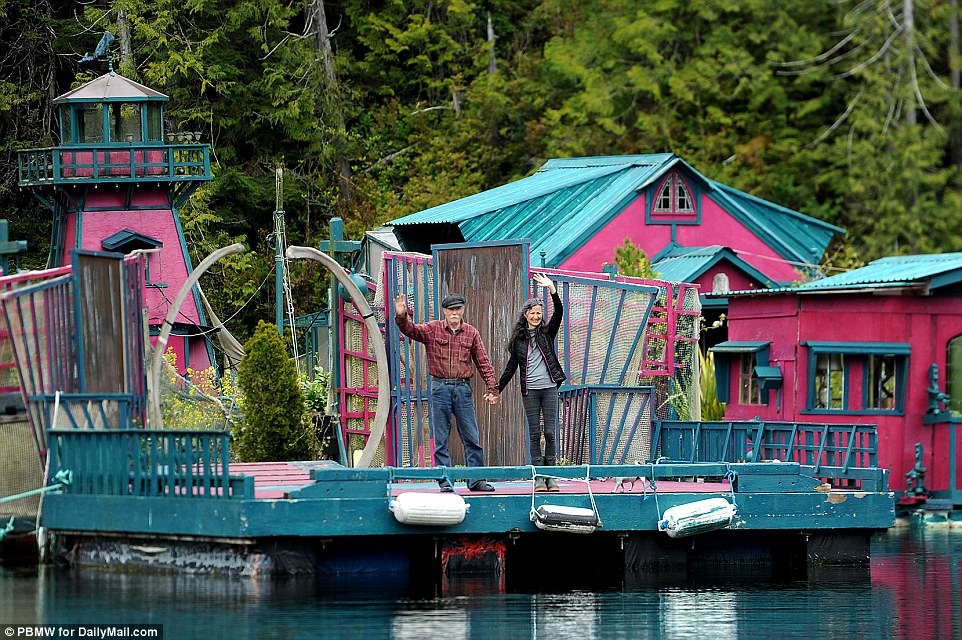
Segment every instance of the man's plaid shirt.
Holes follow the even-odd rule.
[[[472,362],[476,365],[489,392],[498,393],[493,367],[483,345],[480,334],[476,328],[469,324],[463,322],[458,332],[453,332],[445,320],[434,320],[426,323],[414,324],[407,313],[395,316],[396,323],[401,332],[414,340],[425,344],[428,362],[428,372],[435,378],[453,379],[458,378],[472,378],[474,371]]]

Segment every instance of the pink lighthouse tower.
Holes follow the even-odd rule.
[[[147,249],[144,300],[152,337],[158,335],[169,308],[192,269],[177,210],[200,184],[211,179],[209,146],[198,143],[199,134],[171,134],[164,131],[164,109],[169,97],[112,71],[55,99],[60,125],[60,147],[19,150],[19,185],[33,189],[35,196],[54,213],[48,267],[68,266],[74,249],[125,253]],[[196,288],[181,308],[167,344],[176,352],[178,370],[210,368],[214,356],[200,293]]]

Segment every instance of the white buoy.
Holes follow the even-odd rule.
[[[530,518],[537,528],[547,531],[552,531],[585,534],[594,532],[601,524],[599,514],[594,509],[545,504],[530,512]]]
[[[736,513],[736,507],[725,498],[710,498],[666,509],[658,525],[659,531],[663,531],[673,538],[685,537],[710,531],[726,528],[731,524]]]
[[[460,495],[453,493],[436,494],[432,493],[403,492],[389,502],[389,507],[398,523],[413,525],[448,526],[462,523],[469,507]]]

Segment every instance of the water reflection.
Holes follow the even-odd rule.
[[[259,581],[205,576],[156,576],[112,572],[0,567],[0,624],[20,623],[73,624],[163,624],[166,638],[286,638],[363,638],[475,640],[551,638],[556,640],[592,638],[619,640],[792,638],[857,638],[956,639],[962,637],[962,532],[893,532],[874,541],[871,568],[818,568],[801,575],[752,570],[696,571],[639,577],[623,584],[577,588],[548,584],[538,588],[510,586],[508,593],[501,593],[488,582],[463,580],[442,595],[403,576],[368,576],[368,581],[318,580]]]

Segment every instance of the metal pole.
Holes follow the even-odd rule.
[[[275,184],[276,194],[276,206],[274,214],[275,252],[275,323],[280,336],[284,335],[283,326],[284,317],[283,304],[283,274],[284,246],[285,242],[284,235],[283,184],[283,168],[277,168]]]

